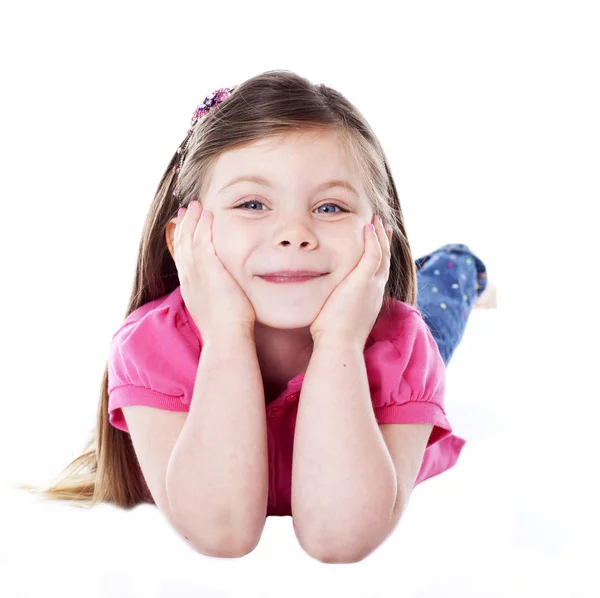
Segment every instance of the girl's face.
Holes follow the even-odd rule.
[[[213,244],[219,258],[247,295],[255,310],[257,321],[269,327],[287,329],[308,327],[317,316],[330,294],[358,263],[364,251],[364,226],[372,221],[373,211],[358,177],[339,145],[334,132],[323,131],[288,134],[256,142],[249,146],[225,152],[214,163],[203,207],[213,213]],[[306,282],[281,284],[266,281],[259,276],[281,270],[310,270],[326,274]],[[261,177],[265,182],[249,181],[232,182],[239,177]],[[345,181],[357,191],[339,185],[327,187],[329,181]]]

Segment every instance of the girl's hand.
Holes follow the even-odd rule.
[[[186,306],[203,337],[210,337],[230,331],[254,334],[255,312],[247,296],[216,254],[212,241],[212,213],[207,212],[201,217],[201,207],[198,201],[193,200],[177,219],[173,242],[176,263],[182,295]]]
[[[369,226],[365,226],[365,246],[363,254],[358,264],[334,290],[311,325],[310,330],[314,342],[324,334],[343,340],[358,340],[363,346],[372,329],[382,306],[385,287],[389,276],[390,260],[390,242],[383,225],[375,216],[373,222],[375,230],[370,230]]]

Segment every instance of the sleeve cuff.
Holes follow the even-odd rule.
[[[112,389],[109,394],[109,422],[116,428],[125,432],[129,433],[128,427],[122,413],[121,406],[140,405],[175,411],[190,411],[182,402],[181,398],[161,393],[145,387],[130,385],[124,385]]]
[[[438,404],[427,401],[410,401],[400,404],[393,404],[378,408],[373,408],[378,424],[391,423],[430,423],[434,425],[427,447],[431,446],[451,435],[452,429],[444,411]]]

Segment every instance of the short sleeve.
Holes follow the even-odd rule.
[[[432,446],[450,435],[452,430],[444,409],[445,387],[445,366],[436,342],[421,315],[415,308],[405,313],[400,323],[396,325],[389,339],[376,341],[365,353],[365,357],[374,411],[378,423],[430,423],[434,425],[427,447]]]
[[[364,353],[374,412],[378,424],[395,423],[404,424],[429,423],[433,425],[415,485],[447,470],[455,465],[466,441],[453,433],[444,408],[445,390],[445,366],[436,342],[418,310],[398,301],[395,317],[385,320],[377,330],[378,339]]]
[[[109,423],[123,432],[129,432],[121,407],[131,405],[141,405],[175,411],[188,411],[200,353],[198,344],[185,320],[172,305],[160,305],[140,315],[135,311],[113,337],[110,346],[108,364]]]

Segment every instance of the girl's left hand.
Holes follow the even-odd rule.
[[[365,246],[363,254],[358,264],[339,284],[328,298],[317,317],[309,327],[314,342],[325,334],[344,340],[358,340],[363,346],[373,327],[381,309],[385,287],[389,276],[390,260],[390,242],[382,222],[374,215],[373,222],[375,229],[371,231],[369,226],[365,225]]]

